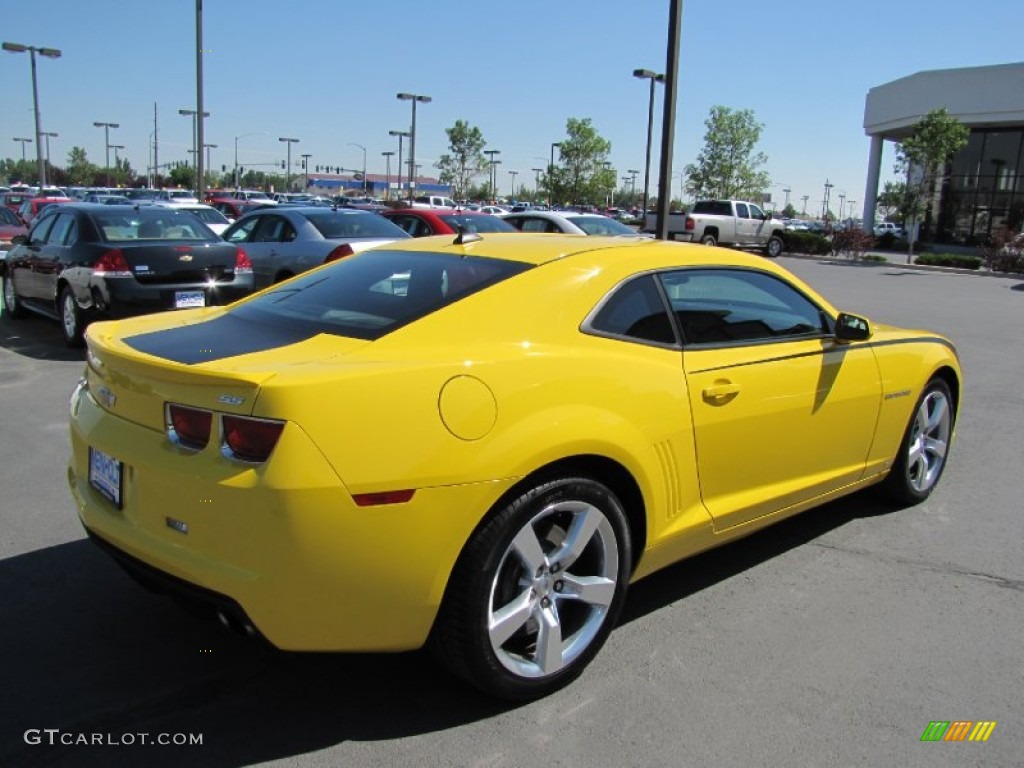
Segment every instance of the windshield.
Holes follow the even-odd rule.
[[[589,235],[636,235],[637,231],[616,220],[601,216],[566,216],[567,220],[573,223]]]
[[[229,313],[235,318],[300,332],[314,331],[370,340],[376,339],[454,302],[530,268],[529,264],[483,257],[463,257],[458,255],[412,251],[376,250],[341,260],[326,268],[302,275],[234,307]]]
[[[186,210],[165,208],[161,209],[122,210],[122,206],[110,206],[110,212],[91,212],[91,217],[105,241],[128,243],[138,240],[165,241],[196,240],[214,242],[220,242],[219,238],[196,218],[194,214]]]
[[[376,214],[366,212],[338,211],[327,209],[303,214],[325,239],[379,238],[402,239],[409,237],[406,232],[390,221]]]

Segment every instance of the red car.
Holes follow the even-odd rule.
[[[519,231],[505,221],[489,214],[469,211],[460,211],[456,209],[428,209],[402,208],[383,211],[379,213],[393,222],[413,237],[449,234],[453,235],[458,233],[456,227],[460,227],[467,232],[514,232]]]
[[[28,229],[16,214],[11,210],[4,206],[0,206],[0,251],[5,251],[9,249],[12,239],[18,235],[27,235]]]
[[[42,211],[49,206],[59,204],[63,204],[72,202],[71,198],[61,197],[35,197],[25,199],[18,210],[18,214],[27,226],[31,227]]]
[[[268,203],[253,201],[231,197],[215,197],[207,199],[207,204],[216,209],[226,217],[233,222],[246,213],[257,208],[265,207]]]
[[[25,201],[31,199],[32,195],[30,192],[14,191],[9,191],[2,194],[3,205],[16,213]]]

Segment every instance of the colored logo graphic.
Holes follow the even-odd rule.
[[[988,740],[997,724],[997,721],[931,721],[925,729],[920,741],[925,742],[945,741],[950,742],[955,741],[959,742],[968,741],[984,742]]]

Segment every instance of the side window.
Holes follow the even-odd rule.
[[[226,238],[228,242],[237,243],[250,241],[250,237],[253,231],[263,218],[257,216],[243,222]]]
[[[523,217],[516,222],[521,231],[526,232],[544,233],[554,231],[549,228],[547,220],[529,217]]]
[[[757,206],[751,204],[749,207],[750,214],[750,218],[759,219],[765,219],[764,211]]]
[[[663,286],[682,330],[685,345],[734,343],[765,340],[778,341],[794,338],[819,336],[826,331],[821,310],[794,287],[773,275],[752,270],[706,269],[692,269],[661,274]]]
[[[64,245],[66,237],[74,222],[74,216],[67,214],[61,214],[56,216],[50,216],[56,220],[47,236],[46,241],[47,245]]]
[[[742,203],[735,203],[736,210],[736,214],[738,218],[750,218],[748,211],[747,205]]]
[[[275,216],[262,216],[251,239],[252,242],[281,242],[282,227],[283,219]]]
[[[648,275],[633,280],[619,287],[603,304],[588,324],[589,329],[600,333],[633,338],[638,340],[672,344],[676,343],[676,336],[662,297],[657,287],[654,276]]]
[[[282,220],[281,242],[291,242],[296,239],[297,233],[291,222],[287,220]]]
[[[44,243],[54,222],[54,217],[46,217],[33,226],[29,234],[29,243],[35,245],[40,245]]]

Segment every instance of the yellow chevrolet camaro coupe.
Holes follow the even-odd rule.
[[[575,678],[599,651],[621,611],[628,584],[676,561],[875,483],[904,504],[920,503],[934,490],[946,462],[961,394],[961,370],[952,343],[936,334],[886,327],[838,310],[803,282],[769,261],[725,249],[636,238],[510,234],[458,235],[401,242],[334,262],[229,305],[96,323],[88,328],[86,370],[70,401],[72,456],[67,479],[88,535],[143,582],[213,607],[224,623],[262,636],[280,650],[399,651],[429,646],[449,669],[490,694],[515,700],[543,696]]]

